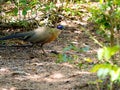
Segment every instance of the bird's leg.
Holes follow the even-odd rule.
[[[45,56],[47,56],[47,54],[44,49],[43,46],[43,44],[40,45],[42,51]]]
[[[36,49],[37,44],[33,43],[32,43],[31,47],[32,47],[31,51],[33,54],[36,53]],[[36,55],[38,54],[34,54]]]
[[[30,50],[29,57],[32,59],[39,56],[38,55],[36,52],[36,48],[35,50],[36,46],[36,43],[31,43],[31,47],[33,48],[27,50]]]

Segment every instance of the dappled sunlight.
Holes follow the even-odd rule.
[[[61,79],[56,79],[50,78],[46,78],[43,80],[47,82],[50,83],[48,82],[55,83],[59,83],[69,81],[73,81],[73,80],[69,78]]]
[[[74,71],[74,75],[88,75],[93,74],[93,73],[85,71]]]
[[[19,90],[15,87],[11,86],[10,88],[0,87],[0,90]]]
[[[55,73],[50,75],[49,73],[48,75],[45,73],[44,73],[37,75],[38,74],[33,74],[25,76],[18,76],[14,78],[14,79],[22,81],[22,80],[25,81],[23,80],[28,80],[38,82],[46,81],[47,82],[57,82],[62,81],[66,78],[65,77],[62,73]]]
[[[81,77],[85,75],[85,76],[88,75],[93,75],[93,73],[85,71],[74,70],[76,71],[71,71],[71,74],[69,71],[69,75],[66,75],[65,72],[55,71],[57,72],[46,73],[46,72],[39,74],[29,74],[25,76],[18,76],[14,78],[14,79],[22,81],[27,80],[33,81],[36,82],[41,82],[45,81],[46,83],[49,82],[47,83],[51,82],[55,82],[58,83],[59,82],[72,81],[78,78],[78,76]]]
[[[15,79],[20,80],[29,80],[37,82],[44,82],[42,81],[51,82],[61,82],[69,80],[70,79],[66,77],[68,76],[65,77],[65,75],[61,73],[54,73],[52,74],[47,75],[49,76],[44,76],[44,74],[35,75],[37,74],[33,75],[30,75],[22,77],[15,77]]]
[[[63,66],[66,66],[70,68],[73,68],[74,66],[68,63],[62,63]]]
[[[50,78],[55,79],[59,79],[64,78],[64,75],[60,73],[55,73],[51,75],[50,74]]]
[[[1,67],[0,70],[0,75],[10,74],[11,73],[10,69],[5,67]]]
[[[34,81],[40,81],[38,80],[43,78],[42,75],[38,75],[34,74],[35,75],[30,75],[23,77],[26,79]]]
[[[89,50],[88,49],[87,53],[92,54],[96,54],[98,50],[99,49],[94,48]]]

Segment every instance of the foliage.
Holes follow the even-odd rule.
[[[74,44],[70,44],[70,45],[66,47],[63,49],[63,53],[58,55],[58,58],[56,62],[59,63],[64,62],[68,62],[73,63],[79,59],[79,56],[75,54],[70,53],[71,51],[76,52],[85,52],[89,51],[89,46],[84,47],[80,48],[77,48]],[[78,65],[77,66],[81,68],[81,66],[82,66],[84,65],[80,62],[76,64]],[[91,62],[91,59],[89,58],[85,58],[86,63],[87,62]]]
[[[115,60],[113,57],[114,55],[115,57],[115,54],[119,51],[120,47],[120,46],[114,46],[112,47],[104,47],[100,49],[99,48],[97,55],[98,53],[98,61],[99,59],[101,63],[100,64],[96,64],[92,69],[91,71],[93,72],[97,72],[97,75],[99,78],[104,80],[107,76],[111,76],[110,77],[111,84],[109,88],[111,89],[109,90],[112,90],[112,87],[113,83],[120,82],[120,67],[116,64],[114,64],[112,60],[116,61]]]
[[[115,46],[113,47],[104,47],[98,50],[98,58],[99,60],[103,60],[108,61],[112,56],[116,54],[117,50],[118,52],[120,48],[119,46]]]
[[[100,32],[102,30],[110,40],[110,45],[112,46],[116,44],[114,40],[115,38],[115,36],[114,35],[119,32],[120,26],[119,28],[120,24],[120,13],[119,15],[120,11],[120,7],[119,2],[118,0],[110,0],[103,2],[103,0],[100,0],[100,3],[96,6],[91,8],[90,11],[92,15],[91,20],[94,21],[97,26],[98,26]]]
[[[8,4],[9,4],[13,5],[12,10],[11,8],[8,12],[7,10],[7,13],[3,11],[1,11],[5,13],[5,16],[3,16],[3,20],[5,18],[6,20],[7,18],[9,22],[16,22],[24,20],[25,22],[25,20],[30,21],[28,20],[33,20],[35,19],[36,21],[36,17],[39,18],[40,21],[41,17],[43,19],[47,18],[48,21],[44,23],[48,23],[49,21],[49,19],[56,20],[56,19],[54,18],[59,16],[55,16],[58,12],[56,11],[57,7],[54,6],[56,5],[52,2],[44,4],[45,3],[38,1],[40,0],[22,0],[11,2],[13,1],[9,0],[5,3]],[[42,12],[41,16],[40,18],[36,15],[40,15],[37,13],[40,12],[38,13]],[[11,17],[11,18],[12,19],[8,19],[9,16],[9,18]],[[1,8],[5,8],[3,7],[1,6]],[[14,18],[18,17],[17,18],[17,19]],[[9,9],[8,6],[7,8]],[[5,17],[6,15],[6,19]],[[12,16],[13,16],[12,18],[11,16]]]
[[[13,0],[2,0],[0,3],[1,4],[3,3],[4,4],[7,6],[10,5],[12,5],[12,8],[11,6],[9,7],[5,7],[7,8],[4,12],[4,6],[1,5],[0,8],[0,10],[6,15],[0,15],[0,17],[4,20],[1,20],[9,23],[10,22],[16,22],[24,20],[24,21],[27,20],[27,21],[30,20],[38,20],[38,23],[42,25],[43,24],[47,25],[51,24],[55,25],[55,24],[60,22],[61,20],[59,19],[64,19],[65,17],[63,16],[68,16],[66,17],[73,16],[81,16],[81,12],[79,11],[80,9],[80,5],[79,7],[80,3],[86,2],[83,0],[71,0],[73,1],[69,0],[64,0],[60,1],[56,0],[53,1],[49,0],[43,1],[45,0],[17,0],[19,1]],[[72,4],[72,8],[70,8],[71,6]],[[76,8],[73,8],[74,7]]]
[[[58,57],[57,63],[60,62],[58,63],[63,62],[72,62],[77,58],[79,57],[76,55],[72,55],[65,53],[71,50],[77,50],[77,48],[72,44],[73,45],[69,45],[69,46],[64,48],[63,50],[63,54],[59,54]]]
[[[106,76],[110,75],[111,79],[110,77],[111,82],[113,82],[120,81],[120,67],[116,66],[117,65],[113,65],[106,63],[104,64],[99,64],[95,65],[93,69],[92,68],[92,72],[97,72],[97,74],[100,78],[104,79]]]
[[[116,59],[119,58],[120,58],[120,56],[116,54],[118,53],[120,54],[118,51],[120,50],[120,47],[119,36],[116,36],[119,34],[120,24],[120,1],[118,0],[99,0],[99,4],[90,8],[91,15],[92,15],[90,20],[95,23],[95,26],[96,24],[98,31],[97,29],[97,33],[98,33],[105,39],[107,39],[105,40],[111,44],[107,45],[101,45],[102,47],[103,48],[99,49],[97,55],[98,53],[98,59],[100,63],[101,64],[97,64],[92,68],[92,72],[97,72],[98,77],[104,79],[108,76],[110,76],[111,85],[110,86],[110,90],[112,90],[112,86],[116,81],[120,82],[120,67],[115,63]],[[117,55],[117,58],[116,58],[115,59],[115,55]]]

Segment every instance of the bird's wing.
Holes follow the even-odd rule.
[[[20,33],[16,36],[19,36],[18,39],[26,41],[29,41],[29,37],[30,38],[36,33],[34,31],[30,31],[28,32]]]

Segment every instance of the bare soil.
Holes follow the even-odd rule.
[[[44,56],[41,51],[39,47],[34,47],[36,48],[30,47],[0,47],[0,90],[97,90],[97,85],[93,83],[95,82],[97,78],[95,74],[91,73],[90,71],[92,67],[96,62],[96,51],[95,51],[98,47],[89,37],[83,30],[82,32],[82,28],[75,25],[71,26],[72,27],[68,26],[70,28],[66,28],[66,30],[62,32],[60,36],[54,41],[50,43],[45,45],[44,48],[47,53],[47,56]],[[77,61],[75,58],[72,62],[67,62],[55,63],[58,59],[58,54],[51,53],[51,51],[56,51],[60,53],[63,53],[63,49],[71,44],[72,43],[78,48],[82,48],[88,46],[90,47],[88,51],[83,52],[79,52],[74,50],[71,50],[64,52],[68,55],[77,55]],[[85,58],[90,58],[93,62],[89,62],[85,60]],[[77,63],[81,63],[82,65],[80,68],[76,67]]]

